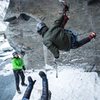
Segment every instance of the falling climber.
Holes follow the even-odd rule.
[[[64,7],[62,13],[61,12],[61,17],[55,21],[53,26],[51,28],[47,28],[49,27],[43,22],[41,22],[37,23],[37,33],[38,33],[42,36],[44,45],[51,51],[55,58],[59,58],[59,50],[66,51],[70,51],[70,49],[75,49],[80,47],[89,42],[94,38],[96,37],[96,33],[94,32],[90,32],[89,36],[86,37],[79,41],[78,41],[77,37],[73,31],[68,29],[64,29],[65,26],[69,19],[69,16],[66,15],[66,12],[69,11],[69,8],[67,4],[63,3],[64,5]]]

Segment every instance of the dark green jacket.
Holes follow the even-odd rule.
[[[64,30],[64,26],[68,20],[68,17],[64,15],[62,15],[60,19],[59,17],[59,19],[55,21],[54,26],[46,32],[43,36],[43,42],[46,47],[47,45],[47,47],[53,54],[55,58],[58,58],[59,56],[59,50],[68,51],[70,50],[71,44],[71,35],[65,32]],[[67,19],[64,18],[67,17]]]
[[[11,60],[12,64],[13,70],[18,70],[23,69],[24,64],[22,59],[18,57],[19,58],[14,58],[16,57],[12,58],[12,62]]]

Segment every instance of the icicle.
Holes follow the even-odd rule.
[[[43,45],[44,57],[45,69],[47,68],[47,47],[44,45]]]

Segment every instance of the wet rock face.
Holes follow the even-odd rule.
[[[59,16],[58,12],[61,10],[62,10],[62,6],[59,2],[58,0],[47,0],[49,1],[41,0],[10,0],[10,3],[4,20],[7,21],[9,21],[9,25],[6,32],[7,37],[12,47],[13,47],[18,51],[25,51],[25,61],[27,68],[43,68],[44,64],[44,60],[43,49],[42,39],[36,32],[36,25],[39,19],[46,17],[45,18],[44,22],[49,26],[53,26],[52,25],[55,19],[57,19]],[[68,14],[70,15],[70,19],[66,27],[77,31],[78,33],[78,38],[81,39],[87,36],[90,31],[96,31],[97,33],[97,38],[84,46],[78,49],[74,50],[72,50],[69,52],[63,53],[62,51],[61,53],[60,60],[61,58],[63,64],[85,64],[85,67],[84,66],[82,66],[87,69],[86,66],[88,65],[92,65],[97,67],[100,65],[99,62],[100,62],[99,51],[100,48],[98,44],[99,44],[99,37],[100,27],[99,29],[100,23],[100,19],[99,17],[100,13],[100,9],[99,11],[100,4],[99,0],[96,1],[96,3],[94,3],[88,0],[76,0],[67,0],[68,4],[70,4],[70,10]],[[52,55],[49,51],[48,59],[48,63],[51,64],[52,64],[52,62],[53,56],[50,55]],[[99,70],[98,67],[97,70]]]

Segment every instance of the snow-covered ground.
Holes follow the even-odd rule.
[[[100,80],[97,74],[98,73],[92,72],[83,72],[85,71],[81,69],[77,69],[78,67],[74,65],[75,66],[71,68],[70,65],[60,66],[58,66],[58,78],[56,78],[56,71],[52,66],[46,65],[47,66],[45,67],[50,69],[46,72],[45,72],[47,75],[49,84],[49,88],[52,94],[51,99],[52,100],[100,100],[100,94],[99,96],[100,90]],[[34,72],[31,70],[26,70],[25,72],[26,80],[27,85],[28,83],[27,78],[28,76],[32,76],[32,79],[35,80],[36,80],[36,82],[34,86],[34,88],[32,92],[30,100],[39,100],[39,99],[41,96],[42,85],[42,81],[38,74],[40,70],[34,70]],[[0,52],[1,57],[0,58],[1,62],[0,63],[1,64],[5,62],[4,66],[0,69],[0,77],[2,76],[6,77],[7,75],[10,79],[10,75],[13,75],[12,66],[10,62],[11,61],[6,62],[7,60],[11,58],[12,51],[3,52],[3,50],[1,54]],[[19,94],[16,92],[12,100],[21,100],[26,88],[26,87],[19,86],[21,87],[21,94]],[[9,85],[11,84],[11,83],[8,84],[10,87],[7,87],[9,91],[9,88],[10,88],[10,91],[16,91],[14,90],[16,89]],[[3,48],[7,48],[5,47],[10,45],[9,44],[7,45],[1,46],[1,50]],[[44,68],[43,71],[45,71]],[[5,97],[7,95],[6,93]],[[1,95],[3,94],[0,94]]]
[[[13,49],[10,45],[7,40],[3,40],[6,41],[1,45],[0,46],[0,51],[12,51]]]
[[[58,78],[56,78],[56,74],[55,70],[51,70],[47,72],[46,72],[48,79],[49,84],[49,88],[52,93],[52,95],[51,100],[100,100],[99,91],[100,93],[100,82],[98,76],[95,72],[90,73],[84,72],[78,69],[74,69],[68,68],[69,69],[64,69],[60,71],[59,72]],[[32,72],[32,70],[27,70],[25,73],[26,78],[26,82],[28,85],[27,77],[30,76],[31,76],[33,80],[36,80],[36,84],[34,86],[31,96],[30,100],[39,100],[39,99],[41,95],[42,85],[42,81],[38,74],[40,70],[35,70],[37,71]],[[26,88],[26,87],[19,86],[21,87],[21,90],[22,94],[18,94],[16,91],[15,97],[14,95],[13,100],[21,100]],[[12,74],[11,68],[10,68],[6,66],[2,71],[2,73],[0,72],[2,75],[6,75],[7,74],[8,76],[8,72],[10,74]],[[7,72],[5,72],[6,68],[10,70],[7,70]]]

